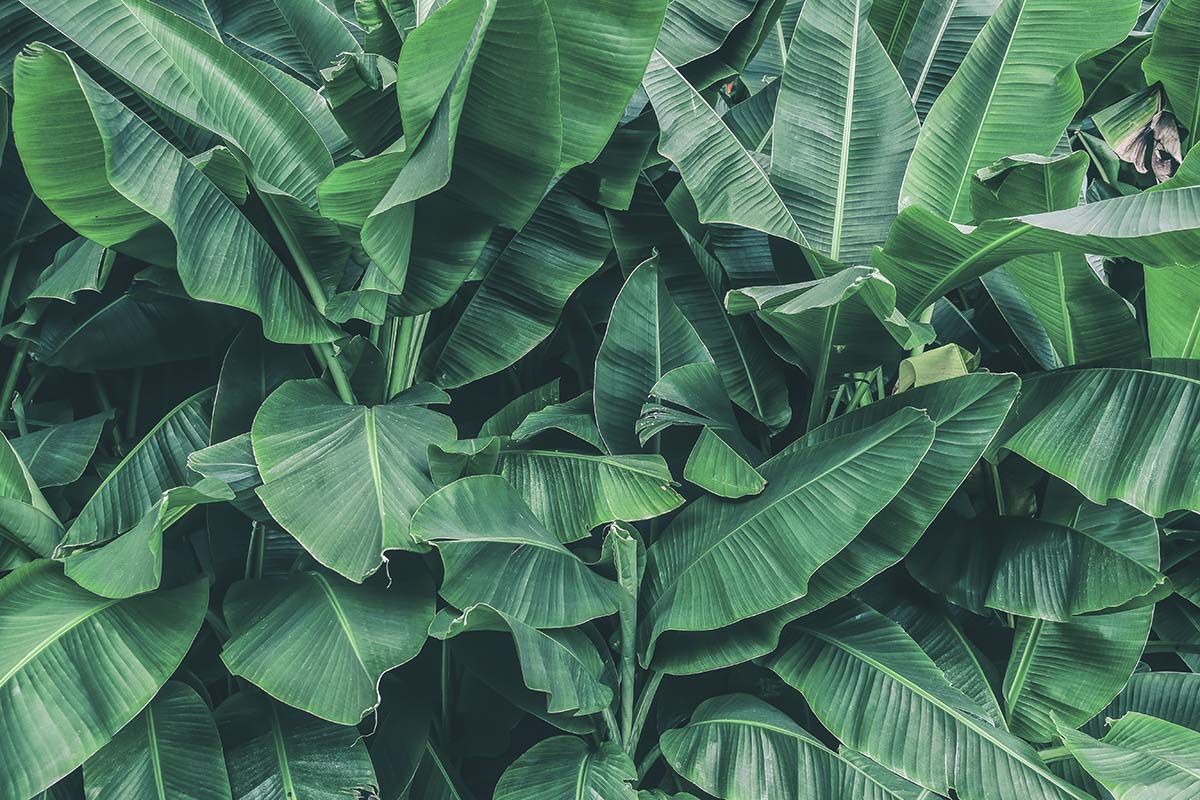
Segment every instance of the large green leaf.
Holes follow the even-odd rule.
[[[633,760],[614,743],[605,743],[594,751],[580,738],[562,736],[542,741],[524,753],[505,771],[496,787],[494,800],[559,800],[572,797],[593,800],[636,800],[637,794],[630,786],[637,776]]]
[[[81,7],[69,0],[21,0],[24,5],[137,90],[183,118],[219,134],[232,147],[249,157],[256,186],[289,194],[306,204],[314,202],[317,183],[333,168],[332,157],[319,135],[291,100],[254,66],[202,29],[149,0],[98,0]]]
[[[1147,83],[1162,82],[1171,108],[1188,133],[1189,151],[1200,137],[1200,86],[1197,79],[1200,71],[1200,4],[1194,0],[1170,0],[1156,23],[1149,53],[1142,64]]]
[[[1135,672],[1119,695],[1080,730],[1096,738],[1103,736],[1109,720],[1118,719],[1131,711],[1161,718],[1200,732],[1200,674],[1184,672]]]
[[[937,526],[914,550],[907,569],[928,588],[944,595],[947,599],[980,615],[991,608],[1022,616],[1066,623],[1074,616],[1115,608],[1147,594],[1165,580],[1159,570],[1159,533],[1153,520],[1125,504],[1113,503],[1105,508],[1084,502],[1065,524],[1054,521],[1009,517],[989,522],[976,519]],[[1106,576],[1102,582],[1094,579],[1098,573]]]
[[[705,496],[686,507],[648,551],[643,662],[651,663],[657,638],[667,631],[712,631],[773,610],[808,594],[811,575],[843,550],[878,512],[894,499],[931,446],[935,427],[923,411],[903,409],[875,425],[811,447],[795,449],[764,464],[759,470],[768,483],[764,491],[749,501],[733,502]]]
[[[320,84],[320,70],[330,66],[340,53],[361,51],[360,46],[331,7],[318,0],[249,0],[227,6],[221,19],[221,29],[226,36],[251,51],[283,64],[314,83]]]
[[[1194,266],[1166,267],[1147,271],[1145,277],[1145,291],[1151,356],[1168,358],[1200,358],[1200,269]]]
[[[899,71],[911,95],[919,117],[924,120],[933,104],[959,67],[982,28],[999,5],[1002,0],[924,0],[921,7],[902,55],[897,63]]]
[[[657,51],[651,57],[644,84],[661,128],[658,151],[677,166],[698,208],[700,221],[738,224],[802,244],[807,244],[803,234],[757,160],[738,140],[712,108],[663,55]]]
[[[1191,265],[1200,242],[1200,186],[1144,193],[1085,204],[1069,209],[990,221],[972,229],[951,224],[924,208],[912,207],[902,210],[889,232],[884,250],[875,252],[872,264],[897,287],[897,307],[911,317],[940,297],[1012,259],[1032,254],[1059,251],[1078,251],[1113,257],[1126,257],[1152,266]]]
[[[224,750],[234,800],[258,800],[265,797],[286,800],[339,800],[374,791],[377,781],[365,744],[354,727],[333,724],[276,702],[250,689],[236,693],[216,710],[216,719]]]
[[[455,607],[464,608],[483,603],[534,628],[570,627],[617,611],[616,585],[593,572],[541,523],[506,479],[498,476],[465,477],[434,493],[415,513],[410,533],[416,541],[436,545],[447,571],[438,593]]]
[[[872,4],[863,0],[806,0],[793,36],[775,109],[770,179],[812,247],[834,259],[853,264],[866,262],[874,245],[882,244],[896,211],[905,168],[920,129],[912,103],[899,76],[867,20]],[[875,3],[876,12],[888,3]]]
[[[668,0],[594,0],[590,2],[575,0],[546,0],[553,21],[558,54],[563,125],[562,160],[559,169],[564,172],[575,166],[593,161],[603,149],[642,78],[659,33]]]
[[[782,712],[752,695],[736,694],[708,699],[697,708],[686,726],[664,732],[660,740],[664,757],[679,774],[712,795],[730,800],[761,798],[800,800],[819,797],[828,800],[895,800],[895,796],[860,769],[836,755]]]
[[[996,442],[1074,486],[1092,502],[1102,504],[1117,498],[1155,518],[1175,509],[1200,510],[1200,380],[1191,361],[1151,360],[1117,368],[1074,368],[1029,377],[1010,420]]]
[[[243,581],[231,587],[224,600],[225,617],[233,636],[220,654],[230,673],[244,677],[277,699],[327,720],[353,726],[379,705],[378,683],[384,673],[414,658],[423,646],[433,615],[434,589],[426,571],[406,560],[396,567],[396,585],[388,588],[376,582],[363,586],[317,572],[294,573],[282,581]]]
[[[1153,800],[1194,796],[1200,787],[1200,733],[1177,724],[1132,711],[1115,722],[1105,737],[1099,741],[1064,726],[1059,729],[1066,746],[1087,772],[1111,792],[1117,800]]]
[[[490,636],[471,636],[469,641],[494,652],[496,632],[510,634],[514,642],[525,685],[532,690],[547,695],[546,711],[552,714],[569,713],[576,715],[594,714],[608,708],[613,698],[613,691],[604,681],[605,663],[596,644],[585,629],[538,630],[488,606],[480,604],[468,608],[459,616],[441,613],[430,628],[430,635],[437,639],[448,640],[465,633],[490,633]]]
[[[17,59],[14,76],[18,101],[13,129],[32,185],[47,206],[83,234],[106,246],[120,246],[149,260],[173,264],[191,296],[247,310],[262,318],[267,337],[281,342],[318,342],[333,339],[332,329],[316,312],[270,247],[230,200],[174,147],[86,75],[63,53],[39,44]]]
[[[345,404],[320,380],[288,381],[268,397],[255,416],[251,435],[255,457],[265,484],[256,491],[273,517],[300,541],[318,561],[357,583],[377,570],[387,549],[418,549],[407,532],[412,513],[434,488],[427,469],[427,447],[456,440],[454,425],[448,418],[421,405],[431,400],[418,389],[399,395],[387,404],[369,407]]]
[[[603,442],[611,453],[636,453],[641,450],[635,431],[635,425],[646,397],[657,382],[670,370],[686,364],[712,361],[711,357],[695,330],[669,296],[654,257],[633,270],[614,303],[605,334],[596,357],[595,387],[593,391],[597,423]]]
[[[1004,693],[1008,720],[1012,730],[1027,740],[1047,742],[1054,738],[1057,725],[1079,726],[1108,704],[1124,687],[1140,658],[1149,633],[1153,607],[1145,606],[1129,610],[1078,617],[1066,622],[1022,619],[1018,624],[1004,684]]]
[[[37,485],[43,488],[70,484],[79,478],[94,454],[106,422],[111,419],[111,414],[101,413],[71,422],[55,425],[13,439],[10,443],[28,469]]]
[[[0,775],[0,792],[6,797],[28,798],[61,778],[101,748],[149,702],[181,662],[201,624],[207,604],[207,582],[201,579],[179,588],[121,601],[96,597],[65,577],[59,564],[42,559],[23,566],[0,581],[0,726],[10,734],[0,738],[0,752],[5,768]]]
[[[207,447],[213,391],[208,389],[190,397],[162,418],[105,478],[82,509],[67,532],[63,545],[73,547],[107,541],[135,527],[169,489],[191,485],[197,477],[187,466],[187,458],[192,452]]]
[[[175,800],[231,800],[229,779],[218,733],[209,709],[193,687],[177,682],[168,682],[142,712],[84,764],[84,779],[87,796],[99,800]]]
[[[683,504],[684,500],[672,487],[673,481],[669,468],[660,455],[605,456],[545,450],[508,449],[500,454],[499,473],[515,487],[535,514],[558,539],[565,543],[585,538],[593,528],[611,521],[635,521],[652,518],[670,512]]]
[[[775,457],[780,460],[797,450],[859,432],[885,420],[907,405],[924,409],[936,425],[933,443],[903,488],[836,557],[815,572],[809,583],[807,596],[735,626],[707,634],[671,635],[662,638],[654,666],[665,671],[687,673],[700,672],[740,663],[773,651],[783,626],[842,597],[903,558],[915,544],[972,469],[997,432],[1017,395],[1019,383],[1015,376],[976,374],[916,389],[867,406],[817,429]]]
[[[214,395],[210,442],[214,444],[249,431],[258,408],[267,397],[287,379],[311,377],[312,373],[301,348],[283,346],[267,341],[255,325],[249,325],[241,330],[233,340],[225,354]]]
[[[1014,280],[1047,333],[1061,364],[1069,365],[1091,361],[1109,361],[1147,355],[1141,331],[1127,302],[1099,279],[1081,252],[1052,252],[1019,257],[1003,267]],[[1046,159],[1027,156],[1007,158],[981,171],[971,185],[971,207],[977,221],[1074,208],[1078,202],[1089,161],[1087,155],[1079,151],[1068,156]]]
[[[969,221],[968,191],[971,174],[1000,158],[1016,153],[1050,154],[1084,98],[1075,65],[1084,54],[1118,44],[1131,31],[1139,10],[1138,0],[1097,0],[1084,6],[1060,4],[1054,0],[1005,0],[986,24],[962,64],[930,110],[908,167],[900,197],[901,206],[919,204],[952,223]],[[1039,109],[1032,117],[1028,109]]]
[[[870,24],[877,34],[886,52],[892,61],[898,63],[916,24],[918,18],[926,0],[877,0],[871,6]]]
[[[1051,773],[1027,743],[986,721],[984,711],[951,684],[943,673],[897,624],[856,601],[843,601],[794,625],[796,638],[765,663],[804,695],[817,718],[841,741],[929,790],[948,796],[952,786],[962,800],[988,800],[1001,797],[1089,800],[1089,796]]]
[[[460,386],[499,371],[519,360],[552,332],[568,300],[581,284],[601,267],[612,248],[607,221],[601,211],[569,190],[569,181],[562,181],[546,195],[526,226],[508,243],[457,320],[433,368],[437,384],[444,387]],[[497,330],[505,331],[504,337],[496,337]]]

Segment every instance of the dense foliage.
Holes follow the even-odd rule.
[[[4,0],[0,5],[0,323],[0,800],[334,800],[698,800],[1158,800],[1200,797],[1200,192],[1200,0],[503,0]]]

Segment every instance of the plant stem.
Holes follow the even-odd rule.
[[[208,609],[205,615],[205,619],[213,629],[215,634],[222,643],[227,642],[231,637],[231,632],[228,627],[224,622],[212,609]]]
[[[21,249],[19,245],[13,245],[10,251],[6,262],[5,262],[3,274],[0,278],[0,323],[2,323],[7,311],[7,306]]]
[[[656,743],[646,754],[637,765],[637,769],[638,781],[643,780],[649,771],[661,756],[661,750],[660,745]]]
[[[265,532],[261,524],[257,522],[252,522],[251,531],[251,537],[247,553],[247,557],[244,574],[246,578],[261,578],[265,556],[265,545],[266,539]]]
[[[658,689],[665,675],[662,671],[652,671],[649,679],[644,687],[637,703],[630,740],[630,745],[626,750],[631,753],[635,752],[651,706]]]
[[[137,428],[137,420],[144,375],[143,367],[136,367],[134,372],[131,384],[129,405],[126,423],[126,438],[132,439],[136,436]]]
[[[442,641],[441,646],[440,683],[440,725],[443,741],[448,743],[450,740],[451,713],[450,684],[452,670],[450,661],[451,657],[448,642]]]
[[[826,310],[818,362],[813,380],[813,391],[807,419],[806,432],[815,429],[820,424],[825,412],[825,397],[827,390],[827,375],[832,357],[833,339],[838,317],[838,305]]]
[[[92,378],[96,391],[98,400],[104,412],[113,412],[113,407],[105,387],[99,373],[92,373]],[[112,435],[114,447],[118,452],[123,452],[123,435],[122,435],[119,422],[114,418],[112,429]]]
[[[429,314],[403,317],[393,320],[394,330],[390,360],[388,399],[411,387],[415,378],[420,352],[428,326]]]
[[[311,263],[294,233],[279,209],[274,198],[268,194],[260,192],[259,197],[280,234],[318,311],[323,315],[328,303],[328,299]],[[345,372],[333,353],[332,346],[327,343],[319,343],[311,346],[318,360],[323,363],[330,373],[339,396],[346,404],[354,405],[356,401]]]
[[[1063,760],[1071,756],[1069,749],[1064,746],[1055,746],[1038,751],[1038,756],[1044,762]]]
[[[932,303],[923,309],[919,317],[919,322],[927,324],[932,322],[934,310],[934,305]],[[919,355],[925,351],[925,344],[918,344],[910,350],[910,355]]]
[[[27,340],[21,340],[14,355],[0,392],[0,423],[7,420],[16,386],[27,355],[29,344]]]

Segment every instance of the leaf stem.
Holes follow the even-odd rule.
[[[144,372],[144,367],[136,367],[131,382],[129,407],[127,414],[125,434],[128,439],[135,438],[137,430],[137,420],[139,409],[141,392],[143,384]]]
[[[631,753],[636,751],[649,711],[659,687],[666,674],[660,671],[652,671],[649,679],[643,689],[637,703],[630,740],[630,745],[626,750]]]
[[[328,298],[310,262],[299,241],[281,212],[274,198],[264,192],[259,192],[258,195],[272,220],[296,266],[302,280],[319,312],[324,315],[328,302]],[[328,342],[310,345],[315,356],[328,370],[332,378],[339,397],[347,404],[354,405],[356,401],[345,372],[333,352],[332,347]]]
[[[648,772],[662,755],[660,746],[657,742],[646,754],[637,765],[637,773],[639,781],[643,780]]]
[[[4,381],[3,386],[0,390],[0,423],[7,420],[16,386],[28,352],[29,344],[28,340],[21,340],[14,354]]]
[[[247,579],[253,578],[257,579],[262,577],[265,554],[265,547],[266,539],[265,532],[261,524],[255,520],[251,527],[251,536],[248,549],[244,575]]]
[[[423,342],[428,327],[429,313],[419,315],[402,317],[393,320],[394,332],[391,344],[388,395],[389,400],[401,392],[411,387],[414,381]]]
[[[19,257],[22,248],[18,245],[13,245],[4,266],[4,271],[0,281],[0,323],[2,323],[7,311],[7,307]]]

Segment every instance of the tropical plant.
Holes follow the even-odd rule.
[[[333,800],[484,800],[1065,800],[1200,797],[1200,69],[1198,0],[206,0],[6,0],[0,7],[0,346],[0,800]]]

